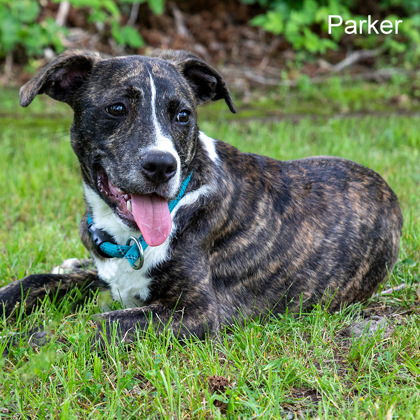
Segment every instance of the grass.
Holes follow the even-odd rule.
[[[420,257],[420,193],[420,121],[418,117],[399,115],[387,100],[397,93],[408,89],[405,81],[380,86],[359,84],[349,87],[336,82],[322,87],[301,86],[297,91],[274,91],[256,105],[241,105],[245,112],[229,118],[221,103],[201,111],[201,129],[213,137],[227,140],[244,151],[254,152],[286,160],[321,154],[337,155],[360,162],[380,172],[400,198],[405,220],[399,261],[384,289],[404,284],[404,288],[332,314],[319,306],[309,313],[278,315],[268,322],[254,320],[222,332],[214,340],[178,342],[169,331],[157,338],[151,330],[147,340],[138,341],[129,350],[116,344],[108,348],[104,357],[88,350],[93,328],[92,315],[100,311],[96,297],[89,300],[85,306],[77,306],[79,295],[75,290],[62,302],[46,299],[32,315],[24,316],[20,310],[13,319],[0,320],[2,332],[25,331],[41,326],[54,333],[50,342],[41,348],[25,342],[0,361],[0,418],[124,418],[335,418],[420,419],[420,379]],[[28,111],[16,108],[16,90],[3,90],[2,95],[0,146],[0,175],[2,211],[0,215],[0,286],[31,273],[45,272],[69,257],[88,257],[78,238],[78,225],[83,213],[82,190],[77,161],[71,150],[68,138],[71,112],[64,106],[40,97]],[[367,319],[385,321],[380,328],[360,336],[348,329]],[[380,109],[392,114],[383,116],[355,116],[354,112],[367,112]],[[277,120],[292,113],[294,118]],[[261,121],[267,114],[273,118]],[[415,109],[415,98],[410,109]]]

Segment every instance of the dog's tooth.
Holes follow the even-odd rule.
[[[129,199],[129,195],[128,194],[124,194],[123,196],[126,201],[130,200]]]
[[[127,205],[127,209],[131,214],[132,212],[132,205],[131,200],[128,200],[126,204]]]

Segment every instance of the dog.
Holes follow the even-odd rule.
[[[204,337],[238,321],[296,310],[308,310],[317,303],[325,304],[331,311],[368,298],[391,271],[397,259],[403,221],[398,199],[386,182],[373,170],[342,158],[322,156],[290,161],[280,161],[255,154],[243,153],[227,143],[212,139],[198,129],[197,106],[210,101],[224,100],[231,112],[237,112],[228,88],[220,73],[198,57],[186,51],[164,51],[154,57],[130,56],[103,59],[96,53],[73,50],[61,54],[20,89],[20,104],[26,108],[39,93],[70,105],[74,113],[71,129],[71,145],[79,160],[83,183],[86,212],[80,224],[80,237],[95,263],[96,269],[62,274],[36,274],[0,288],[0,314],[8,316],[23,297],[28,311],[50,290],[59,297],[75,287],[108,285],[114,298],[127,308],[102,314],[96,334],[108,337],[114,325],[120,340],[130,342],[147,330],[151,321],[158,334],[168,324],[179,337]]]

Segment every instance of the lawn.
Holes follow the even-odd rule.
[[[26,317],[19,310],[11,320],[0,319],[0,330],[4,332],[25,331],[40,326],[53,333],[51,341],[42,348],[24,342],[0,360],[0,418],[123,418],[317,418],[420,419],[420,136],[420,117],[414,113],[418,107],[410,81],[394,81],[388,85],[361,84],[345,85],[336,79],[319,88],[306,84],[296,90],[276,89],[251,105],[240,103],[238,116],[231,116],[221,103],[201,110],[201,129],[212,137],[223,139],[243,150],[286,160],[322,154],[341,156],[371,167],[382,175],[399,197],[404,216],[404,228],[399,260],[383,290],[402,285],[400,289],[332,314],[319,306],[309,313],[279,315],[266,322],[255,320],[222,332],[213,340],[181,342],[172,337],[170,330],[157,338],[151,330],[147,339],[126,348],[117,345],[108,347],[105,356],[89,351],[89,339],[92,335],[92,315],[100,311],[98,302],[107,298],[95,296],[83,306],[76,305],[79,295],[76,290],[62,302],[46,299],[35,312]],[[38,99],[26,110],[17,107],[17,89],[3,89],[1,94],[0,127],[0,176],[2,211],[0,215],[0,286],[31,273],[45,272],[70,257],[89,257],[78,239],[78,225],[83,213],[82,185],[77,162],[69,143],[70,110],[44,97]],[[364,334],[357,333],[357,328],[365,329]]]

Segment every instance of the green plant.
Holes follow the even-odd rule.
[[[29,0],[14,0],[13,2],[6,0],[0,0],[0,58],[5,56],[18,47],[22,47],[29,56],[40,55],[46,46],[51,45],[59,52],[63,50],[60,34],[64,32],[64,29],[59,27],[53,19],[47,18],[41,22],[37,21],[41,9],[37,1]]]
[[[251,20],[251,24],[262,28],[268,32],[278,35],[283,35],[295,50],[311,54],[324,53],[329,49],[337,49],[340,42],[345,34],[344,26],[334,28],[329,36],[328,31],[328,15],[340,15],[344,21],[352,19],[357,22],[366,19],[366,16],[361,16],[358,8],[360,3],[355,0],[305,0],[301,1],[285,0],[240,0],[246,4],[258,4],[265,9],[265,13],[257,16]],[[375,48],[380,47],[385,51],[389,52],[392,58],[401,53],[407,54],[405,59],[407,63],[415,63],[420,56],[420,3],[413,0],[388,0],[380,3],[379,8],[375,13],[380,13],[382,19],[394,21],[398,19],[404,19],[400,27],[399,33],[382,36],[375,34],[365,34],[356,36],[353,41],[355,46],[361,48]]]
[[[72,6],[79,9],[82,8],[88,8],[89,12],[88,21],[92,23],[99,23],[110,27],[111,37],[120,45],[125,45],[134,48],[138,48],[144,45],[144,40],[136,29],[130,26],[123,26],[120,24],[121,18],[121,5],[126,4],[131,4],[137,2],[134,0],[123,0],[119,2],[116,0],[70,0]],[[163,12],[164,0],[147,0],[153,12],[159,13]],[[60,3],[64,0],[53,0],[58,3]],[[144,3],[147,1],[145,0],[139,2]]]
[[[297,2],[289,0],[241,0],[245,3],[258,3],[262,6],[267,8],[266,13],[257,16],[250,21],[252,25],[259,26],[267,31],[278,35],[282,34],[290,43],[294,49],[306,51],[310,53],[324,53],[328,49],[335,49],[338,47],[337,43],[344,33],[343,29],[335,31],[331,39],[323,35],[327,32],[328,14],[337,14],[343,17],[343,19],[349,19],[351,15],[347,2],[342,2],[338,0],[305,0]]]
[[[64,49],[62,40],[67,30],[61,27],[50,17],[44,18],[40,4],[37,0],[0,0],[0,59],[20,47],[28,58],[41,55],[46,47],[51,47],[58,53]],[[100,24],[106,29],[117,44],[134,48],[138,48],[144,45],[144,41],[138,31],[133,26],[125,26],[121,24],[122,12],[123,8],[130,10],[129,6],[135,3],[147,3],[153,13],[158,14],[164,12],[165,0],[70,0],[71,5],[78,10],[86,9],[89,15],[88,22]],[[55,3],[60,3],[64,0],[54,0]]]

